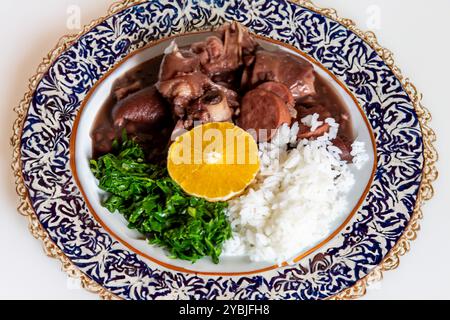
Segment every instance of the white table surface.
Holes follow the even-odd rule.
[[[402,258],[400,266],[397,270],[386,273],[383,281],[370,289],[364,299],[450,299],[450,273],[448,267],[450,263],[450,233],[449,190],[450,124],[447,119],[450,115],[449,81],[450,67],[448,60],[450,48],[448,19],[450,12],[450,1],[434,0],[425,1],[413,0],[316,0],[317,5],[334,7],[344,17],[354,19],[362,29],[372,28],[378,36],[380,43],[393,51],[405,75],[409,76],[424,94],[424,103],[432,113],[434,120],[432,125],[438,136],[437,146],[440,156],[439,168],[440,177],[435,184],[436,195],[424,208],[424,218],[418,239],[411,245],[411,252]],[[24,0],[20,2],[9,0],[1,3],[1,54],[0,69],[3,75],[0,88],[0,144],[0,206],[0,299],[97,299],[97,296],[79,288],[76,281],[70,280],[61,270],[59,262],[44,255],[40,242],[33,238],[27,229],[27,220],[16,213],[18,201],[10,168],[11,150],[9,143],[14,115],[12,108],[17,105],[27,88],[27,81],[44,55],[50,50],[63,34],[77,32],[67,28],[68,10],[73,10],[74,5],[80,8],[82,26],[104,14],[112,0]]]

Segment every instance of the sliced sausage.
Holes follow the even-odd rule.
[[[291,92],[287,86],[282,83],[278,82],[269,81],[262,84],[257,87],[260,89],[262,89],[273,93],[283,99],[287,106],[290,114],[292,118],[296,118],[297,116],[297,112],[295,108],[294,109],[295,103],[295,101],[293,96]]]
[[[269,141],[273,136],[276,130],[284,123],[290,125],[291,121],[291,117],[288,109],[284,101],[280,97],[273,93],[262,89],[254,89],[247,93],[242,100],[240,116],[238,120],[238,125],[245,130],[255,130],[257,136],[257,140],[262,141]]]
[[[122,127],[128,123],[126,122],[131,122],[140,124],[153,125],[167,116],[167,109],[162,98],[154,86],[146,88],[135,93],[118,102],[114,109],[112,114],[115,127]]]

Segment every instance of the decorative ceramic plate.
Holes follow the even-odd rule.
[[[48,255],[61,259],[65,270],[81,279],[84,286],[106,298],[142,299],[300,299],[354,298],[363,295],[369,282],[381,278],[381,271],[397,267],[399,257],[409,249],[409,240],[415,239],[422,202],[433,195],[431,184],[437,174],[434,165],[437,157],[432,145],[434,134],[427,126],[430,116],[420,103],[420,95],[394,64],[390,52],[380,47],[373,34],[360,32],[351,21],[338,18],[334,10],[317,8],[308,1],[297,3],[282,0],[238,1],[205,0],[197,1],[128,1],[114,4],[108,16],[93,22],[78,35],[64,37],[39,67],[37,75],[31,80],[30,90],[17,110],[18,118],[14,127],[14,167],[21,202],[20,211],[29,218],[32,234],[43,240]],[[303,55],[315,64],[315,68],[334,81],[348,101],[360,136],[373,146],[367,174],[360,176],[353,196],[354,210],[327,238],[301,254],[294,265],[278,266],[245,264],[236,260],[214,266],[206,263],[192,264],[173,262],[158,251],[149,249],[122,228],[98,207],[86,167],[89,150],[89,129],[99,105],[116,77],[133,66],[161,52],[167,38],[181,35],[187,41],[198,31],[217,27],[226,21],[238,21],[259,37]]]

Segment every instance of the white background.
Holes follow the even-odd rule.
[[[411,252],[402,258],[400,266],[397,270],[386,273],[383,281],[370,289],[364,299],[450,299],[450,214],[448,201],[450,153],[450,124],[448,120],[450,113],[450,65],[448,61],[450,46],[449,31],[450,1],[434,0],[425,1],[415,0],[316,0],[317,5],[334,7],[342,17],[353,19],[362,29],[372,29],[378,36],[380,43],[394,52],[397,62],[407,76],[411,78],[424,94],[424,103],[430,110],[434,119],[432,123],[438,138],[437,146],[440,157],[438,165],[440,177],[435,184],[436,195],[424,208],[424,218],[418,239],[411,245]],[[0,90],[0,241],[0,299],[97,299],[97,296],[81,289],[61,271],[59,262],[44,256],[40,242],[34,239],[28,231],[26,220],[17,214],[16,209],[18,202],[10,169],[11,155],[9,140],[15,115],[12,110],[18,103],[27,89],[27,80],[35,71],[42,58],[63,34],[78,32],[67,27],[68,9],[74,5],[81,9],[81,25],[87,24],[93,19],[105,14],[112,0],[24,0],[18,1],[2,1],[0,22],[1,48],[0,70],[2,74]]]

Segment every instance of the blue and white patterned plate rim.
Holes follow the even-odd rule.
[[[80,271],[118,297],[130,299],[181,298],[211,299],[216,298],[255,299],[312,299],[329,298],[352,286],[378,265],[402,236],[414,212],[424,164],[421,122],[416,113],[414,105],[399,79],[375,50],[348,28],[320,14],[286,1],[148,1],[117,12],[88,31],[58,56],[37,84],[24,122],[20,143],[20,152],[23,179],[33,208],[40,223],[51,239]],[[203,28],[208,24],[217,25],[225,20],[237,20],[254,32],[294,45],[320,62],[342,80],[362,104],[377,138],[378,168],[370,191],[360,211],[334,244],[293,268],[289,267],[266,274],[239,278],[203,277],[167,271],[149,265],[123,247],[102,230],[91,217],[70,174],[68,151],[72,122],[83,99],[94,84],[112,66],[131,52],[152,40],[172,34]],[[182,10],[186,15],[175,15]]]

